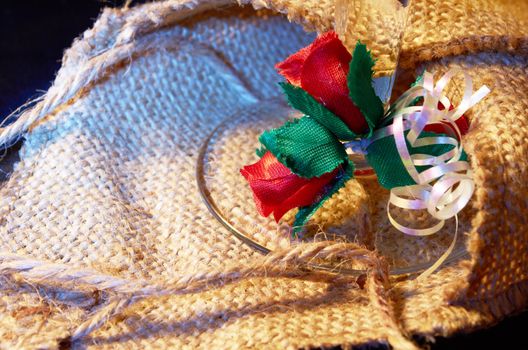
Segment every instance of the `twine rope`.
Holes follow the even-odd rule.
[[[303,243],[287,249],[277,250],[246,266],[231,266],[222,271],[204,271],[189,275],[175,277],[162,283],[154,283],[147,281],[123,279],[118,277],[102,274],[90,269],[77,269],[65,264],[52,263],[6,252],[0,252],[0,276],[18,275],[32,284],[68,285],[78,289],[89,289],[110,294],[109,302],[93,314],[72,332],[71,341],[77,341],[89,335],[131,305],[145,298],[201,292],[214,286],[218,287],[244,278],[261,276],[272,277],[297,277],[316,274],[330,283],[351,283],[350,277],[309,269],[308,264],[320,260],[339,259],[357,262],[366,272],[369,298],[377,305],[385,305],[382,309],[383,313],[390,316],[396,328],[397,324],[387,304],[385,290],[388,285],[388,268],[385,262],[377,257],[375,253],[355,244],[324,241],[323,242]],[[395,334],[400,334],[399,342],[407,342],[398,329]]]

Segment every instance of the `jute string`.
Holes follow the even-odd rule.
[[[328,241],[300,244],[294,247],[273,252],[247,266],[236,265],[221,271],[203,271],[193,274],[170,279],[162,283],[124,279],[99,273],[89,269],[76,269],[68,265],[37,260],[6,252],[0,253],[0,275],[7,276],[16,274],[32,284],[70,286],[81,289],[108,293],[108,303],[93,314],[72,332],[71,341],[78,341],[104,325],[111,318],[123,312],[126,308],[142,299],[171,295],[179,295],[200,292],[213,287],[218,287],[244,278],[261,276],[272,277],[297,277],[314,275],[328,283],[358,283],[356,277],[337,274],[332,272],[314,270],[308,267],[311,263],[323,260],[336,259],[355,262],[364,269],[367,277],[366,283],[369,299],[379,308],[392,330],[389,339],[393,346],[404,349],[415,347],[402,334],[391,308],[387,301],[386,289],[388,285],[388,267],[383,259],[378,258],[375,253],[352,243],[339,243]]]

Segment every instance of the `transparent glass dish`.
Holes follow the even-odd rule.
[[[282,98],[261,101],[238,111],[218,125],[204,142],[197,160],[196,174],[199,191],[209,211],[227,230],[252,248],[264,254],[302,241],[327,240],[358,243],[376,251],[389,262],[391,275],[403,275],[420,273],[435,263],[452,242],[455,226],[454,220],[447,222],[443,230],[429,237],[417,237],[405,235],[391,226],[384,210],[389,192],[378,185],[375,176],[361,155],[351,155],[357,170],[351,184],[339,191],[337,199],[319,210],[328,212],[319,215],[319,222],[312,223],[313,228],[294,238],[291,233],[291,223],[295,210],[290,211],[278,224],[271,218],[262,218],[256,209],[249,186],[238,170],[245,165],[255,163],[258,159],[254,150],[259,147],[258,137],[263,131],[281,126],[286,120],[301,116],[287,105]],[[310,264],[311,268],[358,276],[365,272],[353,266],[334,262]],[[464,258],[467,254],[465,247],[466,234],[460,234],[456,247],[443,264],[448,264]],[[459,232],[465,232],[470,226],[471,214],[470,209],[462,212],[459,218]],[[325,222],[325,217],[335,217],[336,210],[342,214],[337,222]],[[353,202],[348,211],[342,208],[348,206],[349,202]],[[423,220],[420,216],[409,220]]]

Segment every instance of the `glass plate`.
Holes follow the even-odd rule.
[[[452,242],[455,226],[454,220],[449,220],[441,231],[429,237],[417,237],[405,235],[391,226],[387,218],[386,205],[389,192],[379,186],[373,173],[369,171],[368,165],[360,155],[350,155],[356,166],[355,179],[351,181],[322,207],[299,237],[293,238],[291,234],[291,224],[296,210],[290,211],[278,224],[271,218],[262,218],[256,210],[250,187],[238,171],[245,165],[255,163],[258,159],[254,150],[260,147],[258,137],[263,131],[281,126],[286,120],[299,117],[299,113],[287,106],[283,99],[278,98],[261,101],[238,111],[218,125],[204,142],[199,153],[196,175],[199,191],[210,213],[237,238],[259,252],[266,254],[278,248],[285,248],[298,241],[329,240],[358,243],[376,251],[389,261],[391,275],[413,274],[422,272],[436,262]],[[353,275],[365,273],[353,265],[334,262],[310,264],[312,268]],[[466,234],[459,234],[457,245],[444,264],[451,263],[467,256],[465,248]],[[459,232],[465,232],[470,227],[471,213],[469,208],[459,215]],[[427,215],[406,218],[409,223],[424,222]]]

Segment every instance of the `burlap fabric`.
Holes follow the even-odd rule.
[[[403,350],[418,346],[411,341],[489,326],[528,305],[527,159],[527,14],[525,1],[415,1],[411,24],[405,36],[401,63],[410,70],[400,78],[400,90],[422,68],[439,73],[455,66],[471,72],[477,86],[487,84],[493,93],[471,110],[472,127],[465,146],[470,155],[477,187],[466,229],[470,258],[445,267],[424,281],[388,278],[384,260],[359,247],[323,242],[291,247],[287,241],[279,243],[275,253],[265,258],[227,233],[202,204],[196,185],[195,169],[199,146],[212,129],[239,109],[258,108],[259,100],[279,95],[273,64],[310,42],[313,36],[275,12],[280,12],[309,29],[326,30],[332,26],[333,1],[253,1],[252,5],[269,11],[225,7],[229,1],[169,1],[104,12],[95,25],[66,52],[62,68],[54,84],[40,102],[20,115],[18,121],[0,131],[0,141],[7,145],[21,135],[25,139],[18,163],[0,192],[0,349],[66,348],[280,348],[293,349],[341,345],[345,348],[381,342]],[[359,258],[368,272],[365,280],[303,270],[304,262],[337,255],[352,259]],[[349,199],[367,219],[357,230],[384,230],[376,203],[376,189],[355,181],[357,197]],[[372,41],[373,51],[390,58],[381,38]],[[460,92],[454,87],[449,93],[456,97]],[[238,173],[225,181],[238,181]],[[238,196],[236,189],[225,198]]]

